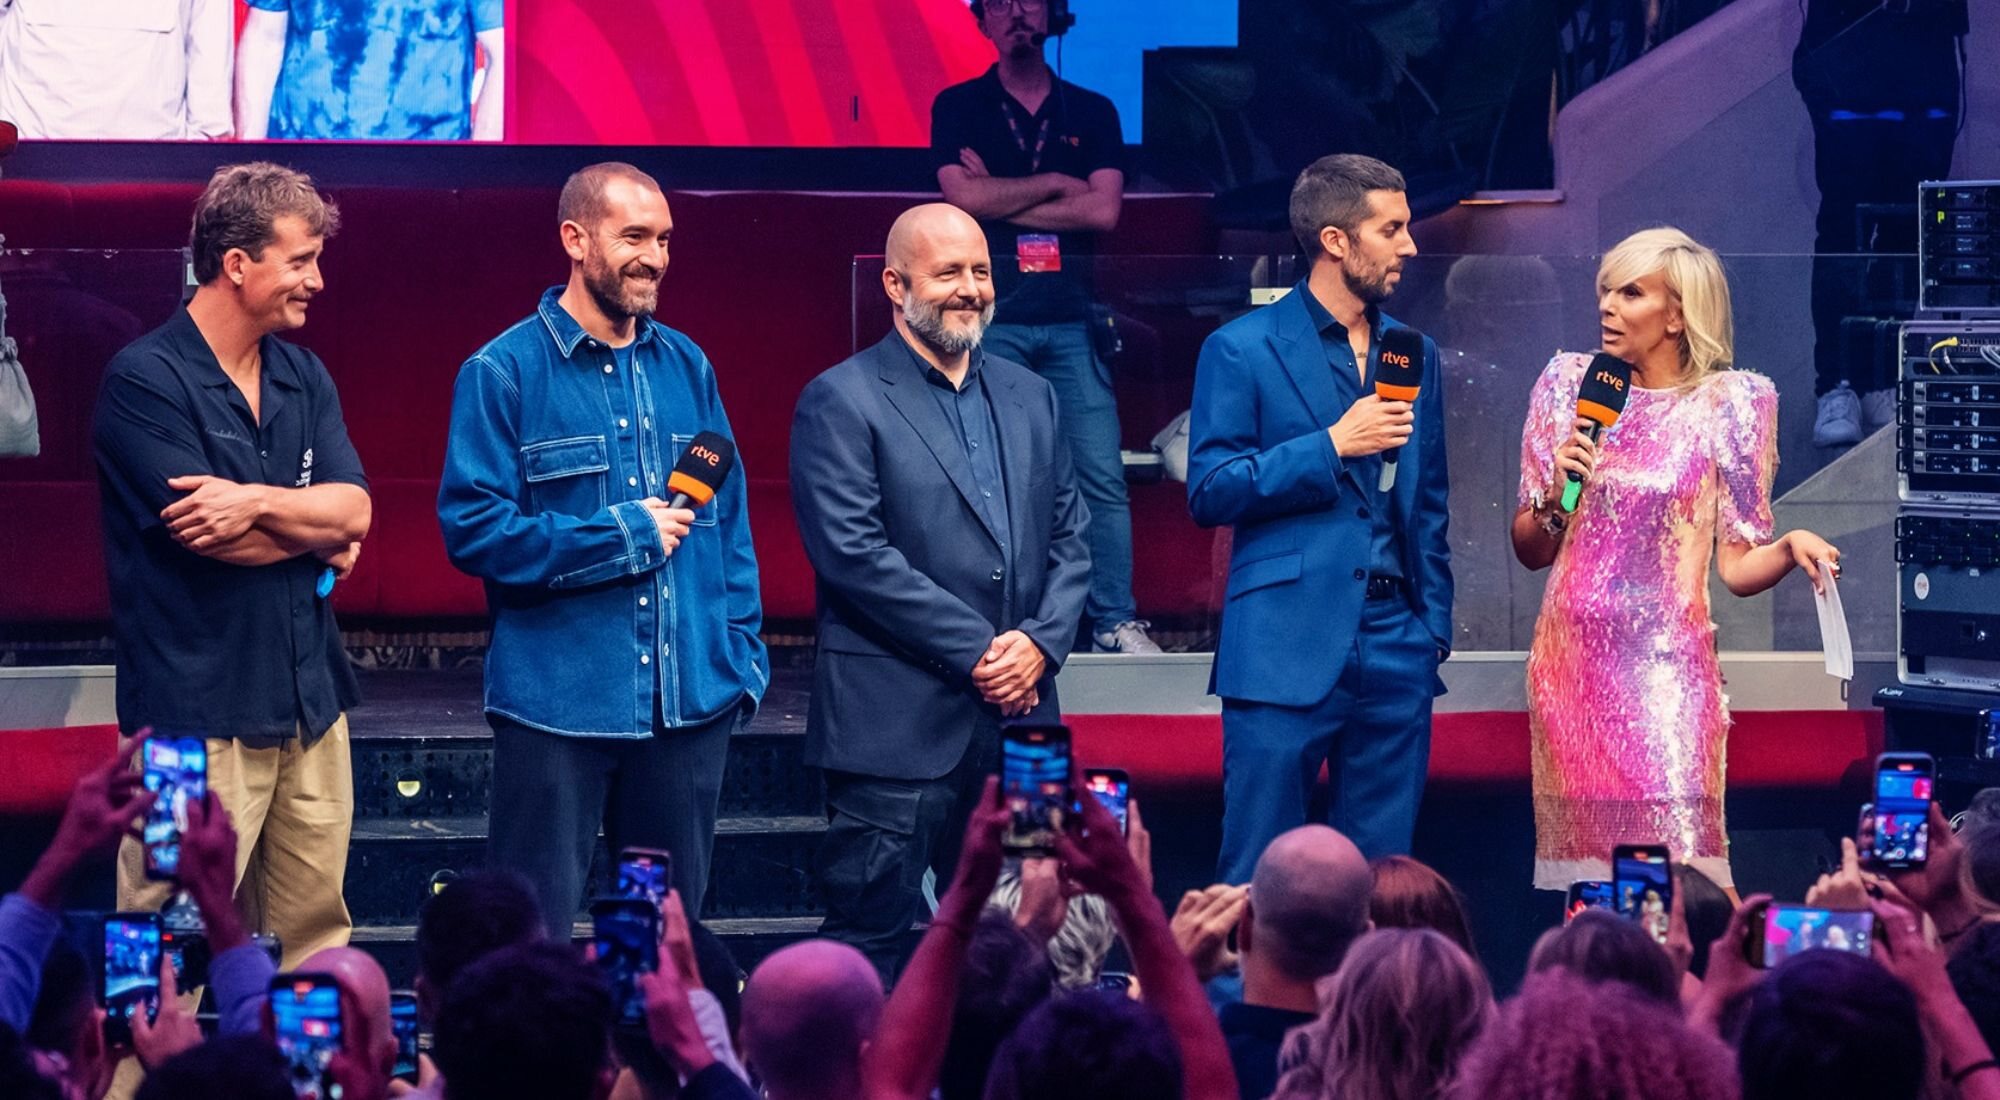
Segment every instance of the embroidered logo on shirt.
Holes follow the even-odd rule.
[[[302,471],[294,487],[299,488],[310,487],[312,480],[312,469],[314,461],[314,451],[309,447],[302,455]]]

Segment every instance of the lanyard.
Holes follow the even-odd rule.
[[[1014,141],[1021,152],[1030,155],[1030,174],[1039,172],[1043,153],[1050,133],[1051,116],[1043,116],[1032,152],[1016,116],[1016,112],[1003,102],[1000,109],[1012,133]]]

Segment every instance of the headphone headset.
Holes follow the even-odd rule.
[[[1070,12],[1069,0],[1046,0],[1047,20],[1047,30],[1043,38],[1060,37],[1073,29],[1076,23],[1076,16]],[[983,22],[986,13],[984,0],[970,0],[969,9],[975,19]]]

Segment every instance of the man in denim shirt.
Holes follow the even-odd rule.
[[[486,664],[485,710],[495,733],[490,862],[521,871],[536,885],[550,933],[568,941],[600,821],[613,851],[628,845],[671,851],[676,881],[689,914],[700,913],[730,732],[762,699],[769,677],[743,476],[730,478],[710,503],[693,512],[664,502],[666,479],[681,450],[701,430],[731,435],[707,356],[686,336],[652,319],[673,225],[657,181],[628,164],[606,163],[582,169],[567,181],[560,200],[560,237],[573,263],[568,284],[545,291],[537,312],[504,332],[463,364],[456,385],[439,509],[446,548],[456,567],[484,580],[494,627]]]

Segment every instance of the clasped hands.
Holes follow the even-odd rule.
[[[1020,630],[1010,630],[995,637],[970,674],[985,702],[999,706],[1004,717],[1015,717],[1026,714],[1039,705],[1039,695],[1036,687],[1046,668],[1046,658],[1034,641]]]

